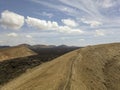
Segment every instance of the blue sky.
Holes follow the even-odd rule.
[[[0,45],[16,45],[24,43],[31,44],[46,44],[59,45],[64,44],[68,45],[83,46],[97,44],[107,43],[120,42],[120,0],[0,0]]]

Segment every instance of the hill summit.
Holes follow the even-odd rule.
[[[13,80],[2,87],[1,90],[120,90],[120,43],[117,43],[113,44],[106,44],[102,45],[90,46],[73,51],[62,56],[49,62],[43,64],[37,67],[36,67],[29,71],[25,73],[19,77]]]

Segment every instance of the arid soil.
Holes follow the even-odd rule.
[[[43,49],[43,45],[41,48],[41,45],[33,46],[28,45],[24,44],[21,45],[13,47],[7,47],[2,46],[1,49],[2,47],[5,48],[1,50],[7,50],[4,52],[10,53],[10,55],[12,51],[12,54],[12,56],[16,57],[13,59],[8,59],[11,58],[9,55],[9,58],[6,60],[4,60],[0,62],[0,85],[3,85],[9,82],[15,78],[19,77],[22,74],[26,72],[26,71],[35,67],[42,64],[43,63],[50,61],[64,54],[77,49],[80,47],[76,47],[62,46],[64,45],[58,46],[45,46],[45,44]],[[32,50],[31,55],[33,52],[34,51],[35,53],[36,51],[37,55],[27,56],[28,55],[28,49],[34,50],[33,51]],[[18,53],[20,54],[16,56],[16,54],[17,52]],[[14,50],[16,50],[16,52],[15,54],[14,52],[13,54]],[[22,56],[23,52],[24,50],[24,56],[23,54]],[[20,50],[20,46],[22,46],[21,48]],[[7,52],[9,51],[11,50],[11,52]],[[2,54],[3,56],[6,54]],[[23,46],[24,48],[22,48]],[[21,49],[25,49],[23,50]],[[26,53],[27,55],[25,55]],[[6,48],[8,49],[5,49]]]
[[[73,51],[51,61],[43,64],[32,69],[26,72],[19,77],[14,79],[10,82],[1,87],[0,90],[120,90],[120,43],[116,43],[112,44],[106,44],[102,45],[90,46]]]
[[[16,58],[29,56],[36,55],[36,53],[26,47],[21,45],[21,46],[12,47],[8,48],[10,47],[6,48],[0,49],[0,62],[5,61],[3,60],[8,60]]]

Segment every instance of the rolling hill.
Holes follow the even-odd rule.
[[[6,60],[18,58],[23,57],[35,55],[37,54],[28,48],[22,45],[18,45],[20,46],[17,46],[5,48],[0,49],[0,62]]]
[[[34,46],[26,44],[20,44],[22,45],[18,45],[20,46],[31,49],[32,50],[37,53],[37,55],[29,56],[22,57],[16,58],[10,59],[2,61],[1,63],[0,61],[0,85],[2,85],[8,82],[24,73],[28,70],[37,66],[43,63],[53,60],[53,59],[58,57],[64,54],[77,49],[78,48],[80,47],[67,46],[63,47],[63,44],[61,48],[61,46],[47,45],[32,45]],[[22,53],[22,51],[17,49],[19,51],[16,51],[20,53],[18,54]],[[12,54],[16,57],[16,53],[14,54]],[[5,48],[6,48],[7,47],[2,47]],[[11,48],[10,46],[9,50]],[[18,47],[17,45],[16,47]],[[7,49],[3,49],[5,50]],[[11,53],[10,51],[9,53]]]
[[[51,61],[43,64],[34,68],[33,69],[28,71],[19,77],[6,84],[3,86],[1,86],[1,90],[120,90],[120,43],[115,43],[113,44],[106,44],[100,45],[90,46],[73,51]]]

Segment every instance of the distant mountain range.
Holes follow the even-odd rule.
[[[70,51],[80,48],[81,47],[74,46],[60,45],[59,46],[53,45],[35,45],[23,44],[21,44],[17,46],[21,46],[26,47],[28,48],[39,54],[43,54],[41,55],[46,54],[57,54],[57,55],[61,54],[61,55]],[[5,48],[16,47],[14,46],[0,46],[0,49]]]
[[[42,53],[42,55],[47,54],[49,54],[54,55],[52,54],[57,55],[61,55],[66,53],[70,51],[72,51],[81,47],[70,46],[64,45],[57,46],[53,45],[38,45],[28,46],[27,44],[28,49],[29,48],[35,52],[41,55]]]
[[[35,48],[33,49],[38,48],[66,48],[73,47],[74,48],[78,46],[73,46],[61,45],[58,46],[54,45],[44,45],[40,44],[34,45],[25,44],[21,44],[17,46],[25,46],[29,48]],[[11,47],[13,46],[8,46],[4,45],[6,46],[0,46],[0,48],[6,48]]]
[[[72,48],[76,47],[78,46],[73,46],[61,45],[58,46],[54,45],[44,45],[40,44],[34,45],[24,44],[20,44],[20,45],[29,47],[30,48],[65,48],[74,47]]]
[[[11,46],[0,46],[0,50],[2,48],[7,48]]]

